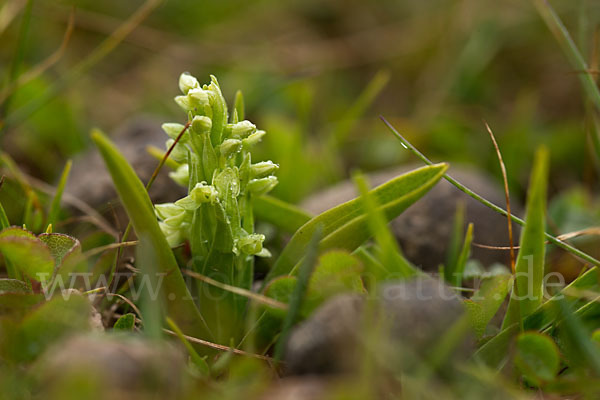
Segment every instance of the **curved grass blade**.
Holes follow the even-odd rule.
[[[102,156],[110,173],[121,200],[141,241],[146,241],[145,245],[154,249],[156,259],[157,273],[164,274],[161,290],[164,297],[168,315],[183,329],[190,334],[201,337],[208,333],[208,327],[203,324],[203,320],[191,297],[170,247],[160,229],[149,197],[142,183],[125,159],[111,142],[100,131],[94,131],[92,137]],[[148,273],[141,264],[142,274]]]
[[[320,251],[335,248],[347,249],[352,251],[370,237],[367,225],[367,217],[364,213],[361,198],[356,198],[333,208],[313,218],[299,229],[294,235],[267,276],[266,281],[284,274],[289,274],[305,254],[309,240],[314,234],[317,226],[322,225],[324,237],[319,246]],[[374,189],[370,192],[379,205],[381,210],[388,221],[393,219],[421,197],[439,181],[448,168],[448,164],[442,163],[420,168],[397,177]]]
[[[516,323],[522,325],[523,319],[532,313],[542,304],[543,296],[543,280],[545,260],[545,232],[546,200],[548,169],[548,150],[542,147],[536,153],[528,194],[525,224],[520,243],[520,248],[515,268],[515,280],[513,292],[509,301],[508,311],[503,322],[503,328]]]

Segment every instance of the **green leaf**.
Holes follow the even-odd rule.
[[[524,332],[517,337],[516,344],[516,353],[514,361],[516,365],[527,380],[537,386],[539,386],[545,382],[552,381],[556,376],[559,370],[560,362],[560,357],[558,349],[553,340],[548,336],[544,334],[535,332]]]
[[[268,222],[289,233],[293,233],[309,221],[313,216],[307,213],[294,205],[268,195],[252,197],[255,218]]]
[[[363,201],[364,211],[367,216],[369,229],[379,247],[379,259],[386,270],[384,274],[376,277],[377,281],[392,277],[401,278],[407,278],[416,275],[418,272],[403,255],[394,236],[391,233],[387,225],[387,222],[376,201],[370,193],[365,179],[362,175],[358,174],[353,178]]]
[[[9,259],[5,259],[5,264],[8,277],[12,279],[22,280],[23,278],[21,273],[18,269]],[[10,224],[3,207],[0,202],[0,231],[10,227]]]
[[[470,250],[471,244],[473,237],[473,225],[471,222],[468,226],[464,241],[461,249],[456,260],[454,264],[449,264],[445,270],[444,268],[444,276],[446,280],[451,286],[460,287],[462,284],[463,275],[468,258],[470,254]]]
[[[7,293],[32,293],[31,288],[24,282],[20,280],[14,279],[0,279],[0,295]]]
[[[482,338],[485,333],[485,329],[491,320],[498,311],[511,287],[513,280],[511,275],[506,274],[502,275],[496,275],[484,280],[481,284],[479,288],[470,299],[464,301],[470,318],[471,324],[478,338]]]
[[[561,343],[566,357],[572,361],[571,368],[580,368],[584,366],[588,367],[595,375],[600,375],[600,350],[590,338],[590,333],[583,323],[579,316],[573,311],[571,306],[564,298],[560,298],[553,304],[561,321],[558,327],[558,331]]]
[[[128,313],[123,315],[117,320],[113,326],[113,330],[118,331],[133,331],[133,330],[135,326],[135,314],[131,313]]]
[[[477,362],[487,366],[487,367],[495,369],[500,369],[507,360],[508,352],[510,346],[513,341],[515,335],[519,332],[519,327],[517,323],[504,329],[499,333],[479,348],[473,357]]]
[[[367,225],[367,219],[360,197],[337,206],[311,219],[298,230],[284,249],[274,266],[267,276],[266,281],[284,274],[289,274],[306,253],[307,246],[315,231],[317,226],[322,225],[324,237],[320,244],[320,251],[335,248],[346,249],[352,251],[369,238],[370,234]],[[396,217],[412,204],[424,195],[443,175],[448,168],[448,164],[438,164],[430,166],[423,167],[395,178],[375,188],[371,192],[388,221]]]
[[[506,316],[503,323],[503,328],[516,323],[522,324],[522,321],[542,304],[543,296],[543,282],[545,259],[545,231],[546,199],[548,168],[548,151],[542,147],[536,153],[528,193],[525,226],[521,235],[520,248],[515,267],[516,277]]]
[[[100,131],[95,131],[92,135],[93,140],[99,149],[109,171],[121,200],[131,220],[133,226],[138,236],[146,248],[153,248],[157,269],[156,273],[164,274],[161,289],[161,293],[166,303],[168,315],[189,335],[204,337],[208,334],[208,328],[203,324],[203,320],[191,297],[170,247],[160,229],[151,202],[143,185],[131,167],[110,141]],[[144,265],[140,265],[142,275],[153,272],[147,270]]]
[[[71,254],[77,253],[81,253],[81,245],[77,239],[65,234],[55,233],[45,233],[39,235],[38,238],[48,247],[55,262],[55,265],[58,266],[62,264],[64,258]]]
[[[18,227],[11,227],[0,232],[0,251],[4,254],[5,258],[17,268],[30,278],[39,281],[44,281],[51,278],[55,267],[55,263],[50,250],[46,245],[33,234]]]
[[[578,298],[569,294],[573,292],[585,290],[600,292],[600,276],[598,268],[594,267],[587,271],[546,302],[541,305],[537,310],[526,318],[524,322],[524,329],[529,330],[543,330],[555,322],[558,317],[556,304],[561,298],[565,298],[566,302],[570,304],[578,302]],[[599,304],[595,302],[590,303],[594,305]]]

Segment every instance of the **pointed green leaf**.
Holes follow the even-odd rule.
[[[170,247],[160,229],[149,197],[143,185],[131,167],[115,147],[102,133],[96,131],[92,134],[92,138],[99,150],[113,179],[114,184],[136,232],[141,241],[145,241],[145,248],[153,248],[158,274],[165,274],[162,282],[161,291],[167,306],[168,315],[188,334],[201,337],[206,337],[207,329],[202,322],[202,318],[191,297]],[[142,264],[141,266],[142,274],[148,273]]]
[[[471,222],[468,226],[463,245],[457,258],[453,264],[448,265],[447,269],[444,270],[444,276],[446,280],[451,286],[460,287],[462,283],[463,276],[466,264],[470,254],[471,243],[473,239],[473,225]]]
[[[320,251],[337,248],[353,251],[370,237],[366,218],[360,197],[337,206],[313,218],[299,229],[294,235],[283,251],[267,277],[266,281],[281,275],[289,273],[305,254],[309,240],[313,235],[317,226],[322,225],[324,237],[319,246]],[[385,217],[389,221],[396,217],[412,204],[420,198],[439,181],[449,166],[443,163],[417,169],[393,179],[371,191]]]
[[[515,268],[516,278],[507,313],[502,327],[506,327],[516,323],[520,323],[538,307],[542,304],[543,296],[543,282],[545,259],[545,232],[546,200],[548,169],[548,151],[544,148],[540,148],[536,153],[528,193],[525,223],[520,242],[520,248]]]

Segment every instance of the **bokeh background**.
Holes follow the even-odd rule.
[[[599,170],[590,146],[588,108],[578,80],[580,72],[573,69],[531,2],[519,0],[405,1],[313,0],[230,0],[100,1],[2,0],[0,7],[0,77],[4,78],[2,97],[2,147],[24,171],[47,182],[55,182],[66,160],[88,149],[90,129],[96,126],[110,133],[128,120],[145,116],[161,121],[181,121],[183,115],[172,99],[177,93],[178,74],[187,70],[205,82],[215,73],[229,102],[240,88],[246,97],[247,117],[270,134],[259,149],[260,157],[280,163],[278,197],[295,203],[318,189],[347,177],[354,168],[370,171],[415,161],[380,121],[381,114],[433,160],[473,165],[501,181],[500,169],[483,121],[487,121],[495,132],[506,164],[512,197],[523,201],[534,148],[545,143],[551,150],[551,229],[561,233],[600,223],[600,213],[597,201]],[[560,1],[552,2],[593,70],[597,60],[600,2],[590,0]],[[12,74],[21,75],[42,66],[54,57],[49,66],[25,85],[6,92]],[[7,211],[17,215],[24,207],[18,196],[5,189],[2,194]],[[20,35],[24,14],[31,5],[31,18],[27,35]],[[135,28],[120,43],[117,39],[124,25]],[[104,54],[96,49],[114,41],[115,49]],[[150,14],[139,23],[127,23],[145,10]],[[74,9],[73,30],[64,39]]]

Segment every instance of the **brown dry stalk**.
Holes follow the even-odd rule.
[[[228,352],[268,361],[274,361],[271,357],[266,356],[247,352],[239,349],[223,345],[218,344],[201,339],[185,335],[181,335],[190,342],[195,343],[215,349]],[[178,336],[175,332],[167,329],[163,328],[163,331],[173,336]]]
[[[514,274],[515,272],[515,259],[514,246],[512,224],[511,215],[510,200],[508,184],[506,168],[505,167],[500,150],[494,135],[490,127],[485,120],[484,123],[492,141],[495,148],[502,173],[503,178],[505,195],[506,201],[507,221],[509,238],[510,248],[510,255],[511,269]]]

